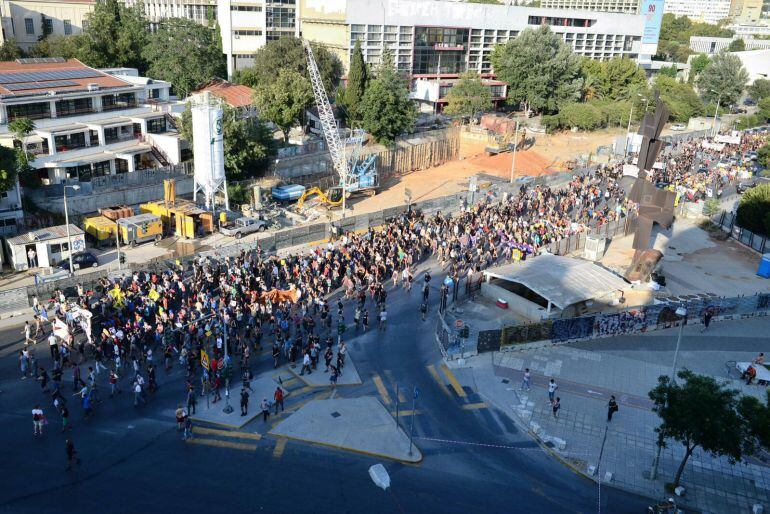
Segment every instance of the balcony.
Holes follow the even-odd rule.
[[[101,106],[103,111],[108,111],[128,109],[135,108],[139,105],[137,103],[134,99],[134,101],[124,102],[118,102],[111,104]]]
[[[97,111],[91,107],[85,107],[87,108],[65,109],[61,109],[57,108],[57,116],[58,118],[74,116],[88,114],[96,113]]]
[[[118,136],[108,137],[105,134],[105,143],[107,145],[121,142],[130,141],[136,140],[141,138],[141,134],[130,133],[126,134],[122,134]]]

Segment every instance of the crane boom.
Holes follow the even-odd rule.
[[[312,49],[309,41],[303,39],[302,41],[307,57],[307,62],[310,79],[325,139],[327,143],[334,167],[338,174],[344,187],[348,179],[348,164],[345,152],[345,144],[340,137],[337,127],[333,111],[326,92],[319,70],[315,61]]]

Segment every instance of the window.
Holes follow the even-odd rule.
[[[72,33],[72,27],[71,20],[63,20],[64,34],[67,35],[71,35]]]
[[[235,37],[236,36],[261,36],[262,34],[262,30],[258,29],[240,29],[238,30],[234,30]]]
[[[268,7],[266,13],[266,26],[270,28],[295,28],[295,14],[296,12],[294,7]]]
[[[102,110],[105,111],[130,108],[136,107],[135,93],[122,93],[118,94],[106,95],[102,96]]]
[[[154,118],[147,121],[147,133],[157,134],[161,133],[166,132],[166,118]]]
[[[53,33],[53,20],[47,17],[43,19],[43,34],[45,35],[49,35]]]
[[[94,112],[92,102],[92,98],[78,98],[80,99],[61,100],[56,102],[56,111],[58,117],[62,117],[75,115],[83,113],[87,113]]]
[[[30,35],[34,35],[35,33],[34,26],[34,22],[32,18],[25,18],[24,20],[25,24],[26,34]]]
[[[148,92],[148,98],[151,99],[159,99],[160,97],[160,89],[155,88],[157,89],[150,89]]]
[[[7,106],[8,116],[8,120],[12,121],[19,118],[37,119],[50,118],[50,103],[46,102],[42,103],[34,103],[18,105],[11,105]]]
[[[248,5],[233,5],[235,6],[231,6],[231,11],[246,12],[261,12],[262,10],[262,6]]]

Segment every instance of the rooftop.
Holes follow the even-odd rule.
[[[216,96],[223,99],[226,103],[232,107],[249,107],[252,103],[253,89],[243,85],[234,84],[224,80],[218,79],[214,79],[201,88],[195,91],[195,93],[201,93],[207,91]]]
[[[547,300],[561,310],[580,302],[600,298],[615,291],[620,291],[630,286],[627,282],[615,274],[589,261],[574,258],[545,254],[525,261],[492,268],[484,271],[485,275],[521,284]]]
[[[111,88],[132,86],[129,82],[87,66],[76,59],[48,58],[38,59],[20,59],[0,62],[0,97],[5,98],[28,96],[52,91],[65,93],[74,91],[87,90],[89,85],[94,84],[101,88]]]
[[[40,242],[55,239],[67,237],[67,225],[59,225],[40,229],[16,236],[8,239],[8,243],[12,245],[17,245],[26,244],[34,242]],[[74,236],[84,234],[83,230],[73,224],[69,224],[70,236]]]

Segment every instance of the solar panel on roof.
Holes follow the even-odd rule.
[[[59,63],[66,62],[66,59],[59,57],[46,57],[44,58],[22,58],[16,59],[16,62],[20,64],[29,64],[52,63]]]
[[[26,90],[50,88],[72,86],[77,86],[80,84],[70,81],[47,81],[45,82],[38,82],[19,84],[8,84],[3,87],[10,91],[19,91]]]
[[[40,72],[10,73],[0,73],[0,84],[28,83],[38,81],[46,81],[66,79],[78,79],[96,77],[102,77],[103,73],[90,69],[73,69],[71,70],[63,70]]]

